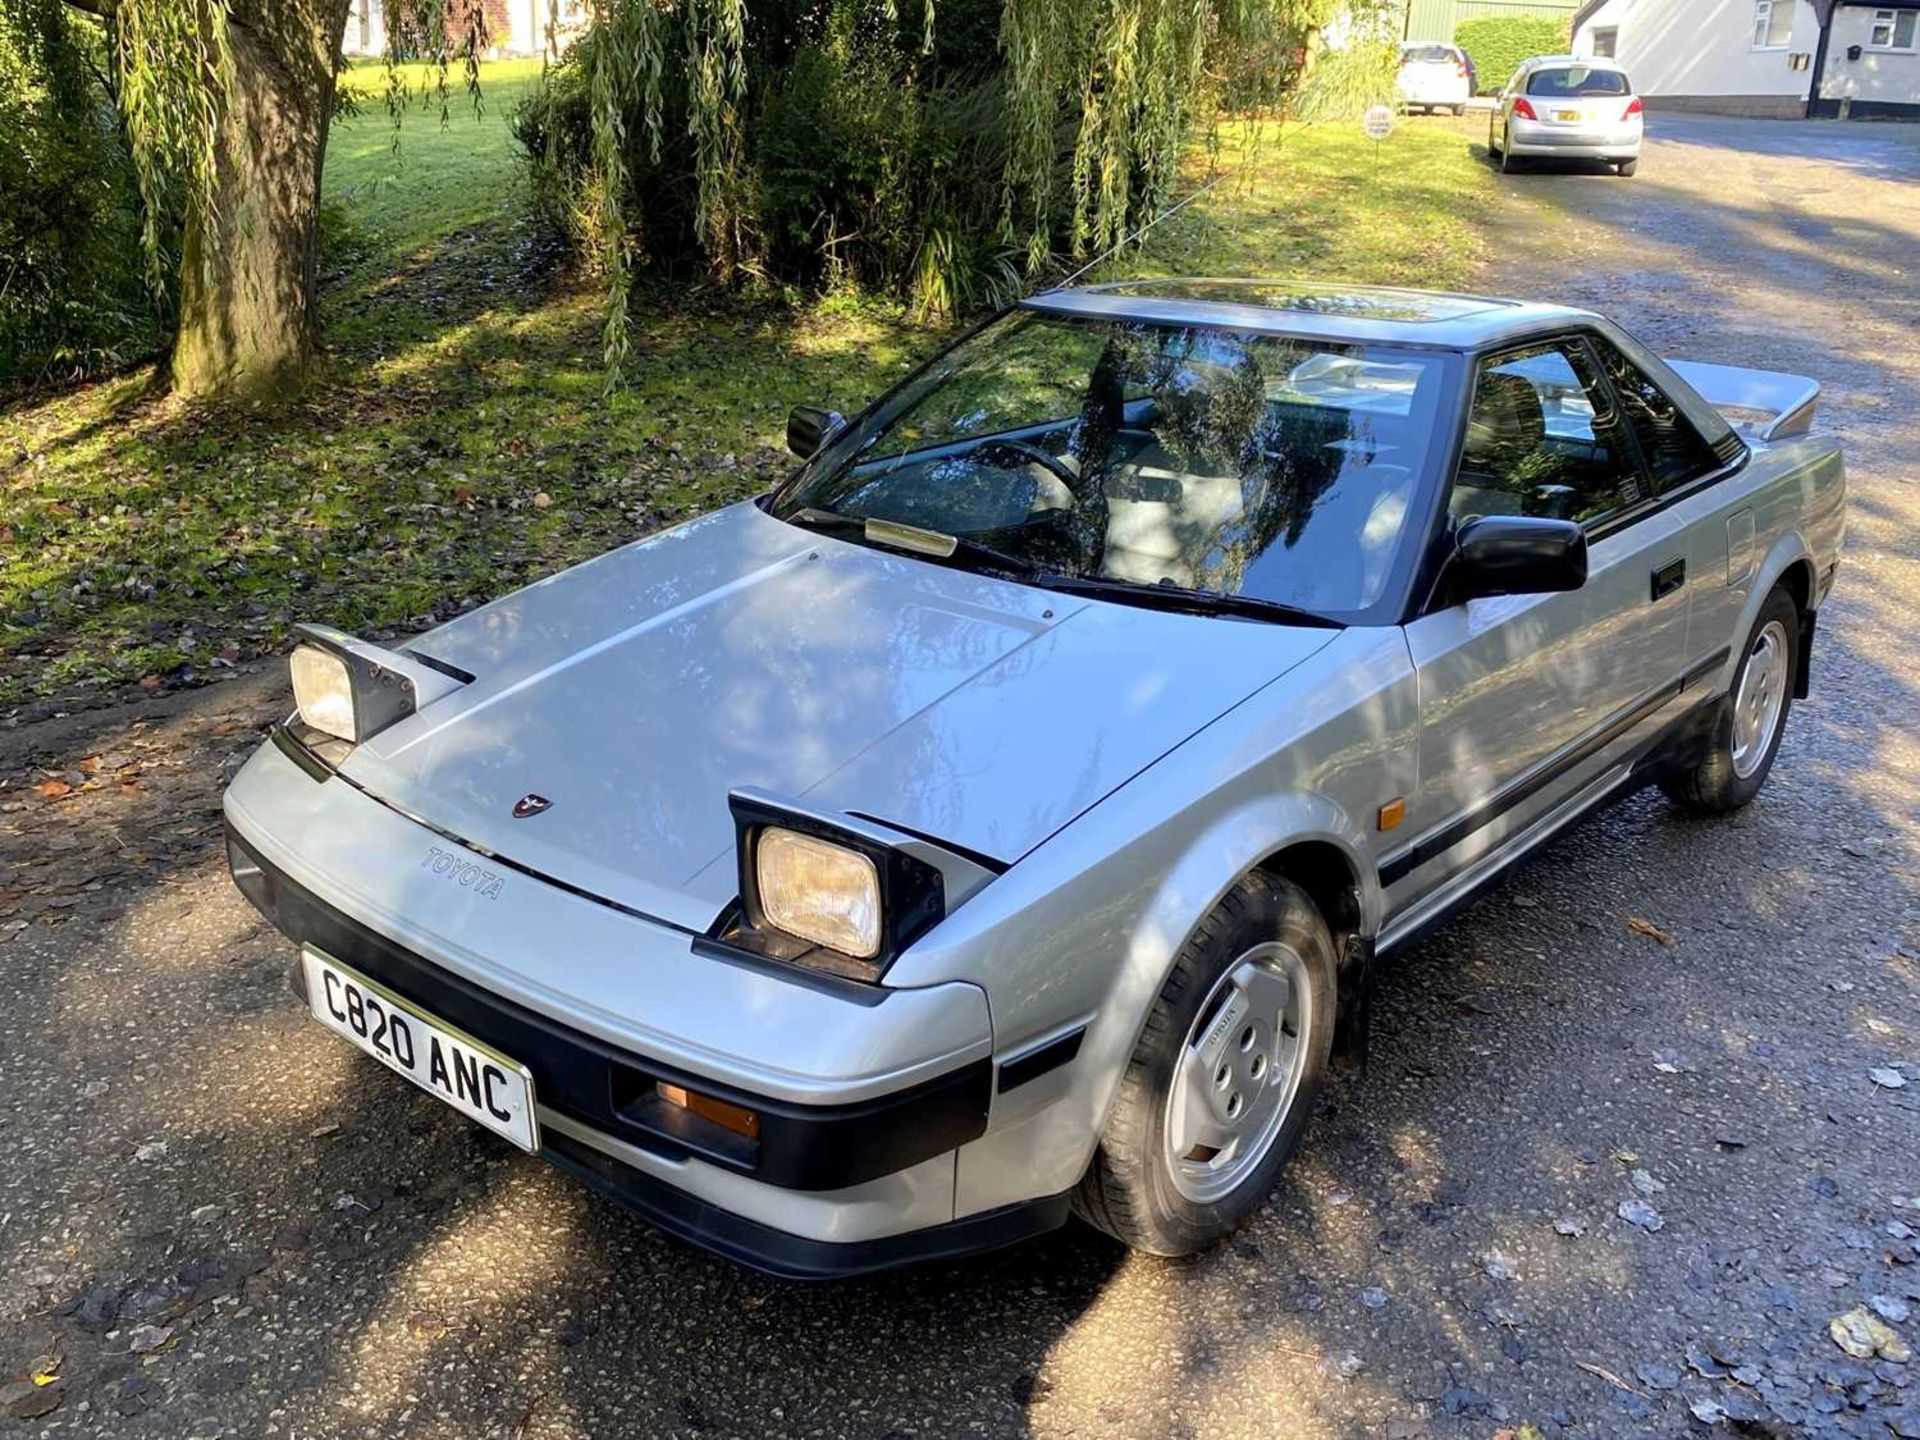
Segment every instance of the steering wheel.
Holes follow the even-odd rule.
[[[993,439],[985,442],[972,452],[975,458],[985,459],[991,452],[999,452],[1016,457],[1020,462],[1037,464],[1065,484],[1070,492],[1076,493],[1081,478],[1065,465],[1060,459],[1029,443],[1014,439]]]

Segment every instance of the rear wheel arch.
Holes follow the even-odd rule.
[[[1775,583],[1788,592],[1803,615],[1811,608],[1814,583],[1814,573],[1811,559],[1803,555],[1786,566],[1777,579]]]
[[[1783,590],[1793,602],[1799,618],[1794,666],[1792,695],[1799,699],[1806,699],[1810,692],[1810,656],[1813,631],[1813,600],[1816,584],[1814,567],[1810,556],[1803,552],[1781,570],[1768,590],[1775,588]]]

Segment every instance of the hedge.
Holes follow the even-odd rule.
[[[1565,23],[1559,19],[1536,17],[1470,19],[1458,24],[1453,40],[1470,55],[1476,69],[1476,83],[1481,93],[1498,93],[1521,62],[1535,55],[1566,53],[1569,42]]]

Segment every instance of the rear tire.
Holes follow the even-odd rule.
[[[1510,133],[1503,132],[1502,144],[1499,152],[1501,173],[1511,173],[1515,167],[1515,162],[1511,150],[1511,142]]]
[[[1617,162],[1617,173],[1622,177],[1631,177],[1636,173],[1638,165],[1638,158]]]
[[[1764,603],[1748,637],[1728,697],[1703,753],[1695,765],[1661,780],[1662,789],[1681,808],[1698,814],[1727,814],[1748,804],[1760,790],[1769,774],[1783,736],[1792,701],[1793,679],[1799,655],[1800,619],[1796,604],[1784,589],[1776,586]]]
[[[1200,1251],[1235,1230],[1265,1199],[1312,1118],[1330,1054],[1335,1020],[1336,952],[1330,929],[1304,891],[1285,879],[1256,872],[1241,878],[1196,930],[1176,959],[1136,1043],[1092,1161],[1073,1198],[1074,1209],[1083,1219],[1135,1249],[1171,1257]]]

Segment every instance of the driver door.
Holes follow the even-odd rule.
[[[1653,492],[1639,455],[1590,347],[1576,334],[1483,358],[1478,364],[1468,426],[1442,523],[1450,529],[1478,514],[1538,515],[1579,521],[1589,534],[1589,578],[1578,591],[1479,599],[1432,609],[1406,627],[1420,690],[1419,785],[1406,810],[1407,841],[1382,863],[1390,908],[1402,909],[1464,877],[1507,841],[1610,772],[1620,753],[1664,719],[1659,694],[1683,668],[1688,599],[1681,526],[1658,513],[1628,524],[1623,514]]]

